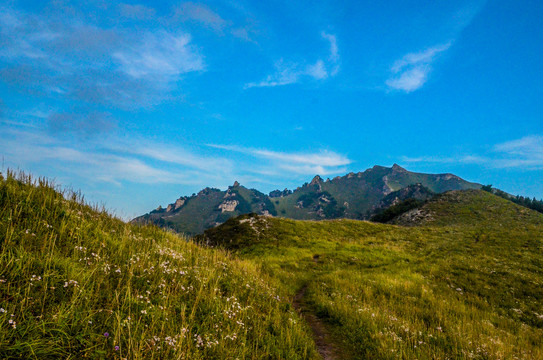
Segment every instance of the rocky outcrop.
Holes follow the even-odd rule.
[[[187,199],[186,197],[182,197],[178,199],[177,199],[175,203],[174,204],[174,210],[176,210],[182,207],[185,203]]]
[[[227,212],[231,212],[235,210],[235,209],[239,203],[239,201],[237,200],[227,200],[220,204],[219,205],[218,207],[221,211],[221,213]]]
[[[291,193],[292,195],[292,190],[285,188],[286,189],[282,191],[280,190],[273,190],[271,193],[270,191],[269,197],[273,198],[289,196]]]

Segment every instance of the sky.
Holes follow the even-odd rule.
[[[453,173],[467,180],[491,185],[513,194],[543,198],[543,25],[543,1],[500,1],[249,1],[227,0],[194,2],[186,1],[18,1],[0,0],[0,144],[1,170],[13,169],[52,179],[60,187],[81,191],[89,202],[103,206],[126,220],[206,187],[225,188],[236,181],[266,193],[274,189],[295,188],[318,174],[325,178],[396,163],[413,172]]]

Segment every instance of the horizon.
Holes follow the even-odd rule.
[[[391,2],[382,4],[366,1],[308,3],[237,1],[178,1],[166,3],[90,1],[83,4],[73,1],[55,2],[0,0],[0,153],[3,171],[9,168],[52,179],[63,187],[80,190],[91,203],[105,205],[109,211],[127,220],[207,187],[223,189],[236,182],[267,194],[274,189],[294,189],[318,174],[324,179],[363,171],[377,164],[388,167],[395,163],[412,172],[439,174],[450,173],[469,181],[498,188],[511,194],[543,199],[543,122],[541,105],[543,74],[538,61],[543,55],[543,3],[527,1]]]

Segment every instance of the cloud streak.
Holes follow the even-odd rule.
[[[340,173],[345,171],[347,165],[353,163],[349,158],[345,156],[332,151],[323,150],[316,152],[305,153],[291,152],[280,152],[263,149],[248,148],[231,145],[224,145],[210,144],[209,147],[225,150],[241,153],[251,157],[269,160],[268,170],[276,169],[285,170],[293,174],[308,175],[327,175]]]
[[[326,60],[320,59],[313,63],[285,62],[282,58],[274,64],[275,70],[272,74],[267,76],[264,80],[257,82],[252,82],[245,84],[244,89],[259,87],[274,87],[298,83],[304,79],[312,79],[317,81],[324,80],[330,77],[336,76],[339,71],[339,60],[340,62],[339,52],[335,35],[328,34],[323,31],[320,36],[330,43],[329,55]]]
[[[411,53],[405,55],[394,63],[390,70],[392,75],[386,82],[386,84],[390,89],[399,90],[409,93],[420,88],[425,84],[432,69],[432,65],[440,53],[442,53],[450,48],[452,42],[447,43],[434,46],[419,52]]]
[[[150,79],[160,77],[170,81],[174,81],[178,79],[180,75],[190,72],[204,70],[203,59],[190,44],[191,38],[188,34],[183,34],[175,35],[164,31],[160,31],[156,33],[148,33],[144,34],[142,41],[127,49],[113,53],[112,55],[119,63],[123,72],[136,79],[146,78]]]
[[[535,135],[531,135],[525,137],[497,144],[493,146],[490,154],[474,154],[450,157],[431,156],[413,157],[403,157],[402,160],[408,163],[428,163],[451,164],[474,164],[496,169],[543,170],[543,136]]]

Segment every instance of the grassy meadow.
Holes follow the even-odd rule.
[[[103,210],[87,206],[79,194],[58,191],[47,181],[9,172],[0,179],[0,359],[255,359],[311,359],[318,358],[310,331],[292,308],[288,294],[277,280],[261,272],[253,262],[234,258],[224,251],[203,248],[178,235],[150,226],[133,226],[113,217]]]
[[[261,263],[264,271],[282,281],[293,296],[299,288],[306,287],[306,301],[329,328],[344,359],[543,359],[543,215],[481,191],[450,192],[425,206],[432,216],[425,226],[405,227],[348,220],[337,220],[316,222],[246,216],[208,231],[202,241],[231,248],[241,258]]]

